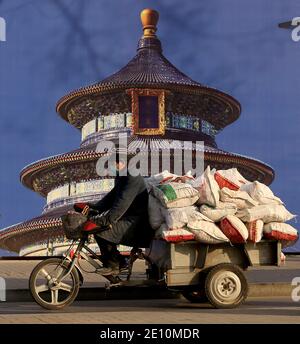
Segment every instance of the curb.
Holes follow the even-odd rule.
[[[152,299],[176,299],[181,297],[181,293],[175,290],[168,289],[163,287],[122,287],[111,290],[107,290],[103,287],[99,288],[91,287],[93,288],[86,287],[88,288],[81,288],[76,300],[80,301],[104,300],[123,300]],[[248,297],[284,297],[291,296],[292,289],[292,285],[287,283],[253,283],[249,285],[249,290]],[[7,290],[6,297],[6,302],[28,302],[33,301],[32,297],[28,289],[18,289],[14,290]]]
[[[293,286],[289,283],[283,283],[277,282],[275,283],[257,283],[249,284],[249,292],[248,296],[251,297],[282,297],[291,296],[292,290],[293,290]]]

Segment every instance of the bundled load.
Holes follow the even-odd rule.
[[[190,221],[187,224],[187,228],[190,232],[194,234],[195,238],[197,241],[209,244],[214,244],[226,242],[229,242],[229,240],[223,233],[217,225],[212,221],[200,214],[199,217],[195,212],[191,217]]]
[[[219,195],[219,191],[220,189],[218,184],[215,180],[214,175],[214,171],[211,171],[209,165],[206,170],[204,172],[201,177],[198,178],[191,182],[190,182],[193,187],[198,191],[199,196],[199,200],[201,204],[205,204],[209,205],[213,207],[217,207],[219,203],[220,196]]]
[[[148,191],[151,191],[152,187],[155,186],[161,185],[166,183],[174,181],[175,182],[185,182],[194,180],[194,178],[189,171],[185,176],[180,176],[173,174],[166,170],[162,171],[164,172],[155,175],[151,177],[145,178],[145,181]]]
[[[156,233],[156,238],[161,238],[169,242],[178,242],[183,241],[194,240],[195,238],[194,234],[187,230],[182,228],[178,229],[168,230],[168,226],[166,224],[162,224],[159,229]]]
[[[189,184],[180,182],[181,183],[175,182],[170,182],[170,183],[158,185],[159,186],[152,188],[153,196],[159,200],[165,208],[177,208],[190,206],[197,202],[199,198],[198,191]]]
[[[227,203],[219,201],[218,207],[212,207],[205,204],[201,205],[200,208],[200,212],[214,222],[218,222],[224,217],[228,215],[235,215],[237,211],[237,206],[233,203]]]
[[[279,198],[275,196],[269,187],[257,181],[255,181],[255,182],[242,185],[240,189],[242,191],[246,191],[250,196],[250,197],[261,205],[278,204],[283,204],[283,203]]]
[[[237,211],[237,215],[242,221],[247,222],[256,221],[254,220],[261,219],[264,223],[275,222],[285,222],[292,219],[296,216],[292,214],[282,205],[270,204],[268,205],[263,205],[255,206],[251,208],[245,208]]]
[[[257,220],[250,222],[246,223],[246,226],[248,230],[249,238],[248,236],[248,241],[255,243],[259,242],[262,239],[263,235],[263,228],[264,224],[262,220]]]
[[[248,237],[248,230],[244,223],[237,217],[233,215],[226,215],[220,222],[220,226],[223,232],[226,236],[226,237],[230,239],[231,243],[236,244],[240,243],[244,243],[247,241]]]
[[[220,188],[221,189],[225,187],[229,189],[237,191],[238,190],[239,190],[242,185],[249,183],[249,181],[244,178],[238,171],[235,167],[227,170],[219,170],[214,173],[214,177]]]
[[[245,191],[238,191],[240,190],[235,191],[230,189],[226,187],[225,187],[220,190],[220,197],[221,201],[235,204],[238,209],[243,209],[251,207],[258,205],[258,203],[252,199],[250,195]]]
[[[247,241],[258,243],[262,238],[282,241],[285,245],[291,244],[298,239],[298,231],[290,225],[285,223],[295,217],[285,207],[281,199],[275,196],[269,187],[257,181],[251,182],[244,178],[236,168],[225,170],[211,170],[209,165],[202,175],[195,180],[190,172],[184,176],[177,176],[166,171],[145,180],[150,194],[149,199],[149,218],[152,228],[156,230],[156,238],[160,238],[170,242],[176,242],[190,240],[196,240],[203,243],[214,244],[229,242],[233,244],[241,244]]]
[[[278,240],[289,241],[293,241],[297,240],[298,235],[297,230],[295,230],[291,225],[284,223],[273,222],[266,224],[263,228],[265,237],[272,239]]]
[[[175,229],[184,228],[187,224],[189,222],[189,218],[191,217],[193,213],[197,213],[197,207],[193,206],[186,206],[188,207],[174,208],[166,208],[162,207],[161,209],[163,217],[168,228],[171,229]]]

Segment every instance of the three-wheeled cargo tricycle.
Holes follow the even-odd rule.
[[[125,275],[114,275],[104,276],[109,282],[109,288],[128,286],[146,285],[150,286],[160,286],[181,292],[186,299],[192,302],[208,302],[217,308],[233,308],[238,306],[246,299],[248,291],[248,283],[243,271],[250,266],[280,265],[281,246],[280,242],[265,240],[255,244],[248,242],[244,244],[233,245],[229,243],[217,244],[204,244],[194,241],[171,243],[156,239],[151,242],[151,247],[145,250],[133,248],[129,257],[129,268]],[[74,240],[70,247],[64,256],[60,258],[49,258],[39,263],[31,273],[29,285],[32,296],[39,305],[47,309],[56,310],[71,304],[76,298],[80,288],[84,281],[81,267],[83,262],[91,266],[95,274],[102,267],[101,256],[96,255],[87,245],[88,234],[86,234],[78,241]],[[135,280],[131,279],[133,263],[138,259],[145,259],[147,263],[146,276],[145,280]]]

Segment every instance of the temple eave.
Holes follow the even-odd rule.
[[[97,175],[95,165],[97,161],[104,154],[98,153],[94,150],[82,150],[81,152],[75,151],[34,163],[21,172],[21,181],[28,188],[38,192],[45,197],[49,191],[49,187],[38,190],[34,187],[34,181],[37,177],[52,171],[56,169],[68,170],[72,165],[76,171],[76,166],[80,166],[90,163],[89,168],[88,166],[80,172],[78,167],[78,173],[84,173],[83,179],[97,179],[102,178]],[[206,165],[218,166],[218,168],[222,168],[220,164],[227,164],[229,169],[232,166],[241,167],[245,172],[245,177],[251,172],[254,176],[249,178],[252,180],[256,179],[269,185],[274,180],[274,170],[266,164],[258,160],[240,155],[209,147],[204,147],[204,157]],[[67,173],[64,178],[61,174],[56,178],[53,177],[53,188],[59,184],[63,184],[66,179],[70,181]],[[76,178],[74,175],[74,181]]]
[[[183,95],[185,94],[190,95],[197,95],[201,96],[206,95],[223,102],[230,107],[232,113],[231,118],[227,125],[233,122],[238,118],[241,111],[241,104],[234,98],[225,92],[206,86],[200,85],[196,86],[186,85],[181,85],[177,83],[162,84],[162,83],[125,83],[122,85],[116,85],[110,84],[96,85],[80,88],[69,93],[61,98],[57,103],[56,110],[64,120],[69,121],[67,114],[74,104],[79,102],[81,98],[83,101],[86,97],[90,96],[94,97],[98,95],[108,95],[114,93],[123,92],[128,89],[133,88],[140,88],[163,89],[175,92],[178,92]]]

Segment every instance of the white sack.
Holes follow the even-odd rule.
[[[294,241],[298,239],[298,233],[296,229],[290,225],[285,223],[271,222],[272,223],[265,224],[263,228],[264,234],[264,236],[270,239],[280,240],[289,241]]]
[[[269,205],[260,205],[247,209],[240,210],[235,214],[244,222],[251,222],[260,219],[265,223],[274,222],[285,222],[293,219],[296,215],[291,214],[283,205],[271,204]]]
[[[220,225],[222,231],[230,241],[230,242],[234,244],[239,243],[245,243],[248,238],[248,230],[245,225],[240,219],[233,215],[228,215],[221,220]]]
[[[174,230],[163,230],[162,233],[162,238],[167,241],[170,242],[176,242],[185,241],[194,240],[195,238],[194,234],[190,232],[185,229],[176,229]]]
[[[169,208],[177,208],[190,206],[197,202],[198,198],[199,198],[197,190],[193,188],[190,184],[184,183],[177,183],[171,182],[171,183],[159,185],[157,186],[153,186],[152,191],[153,195],[159,200],[164,207]]]
[[[175,229],[185,227],[189,220],[189,216],[198,209],[194,206],[188,206],[190,207],[174,208],[167,208],[161,207],[161,209],[164,221],[170,230],[171,229]]]
[[[206,216],[210,219],[215,222],[219,222],[224,216],[230,215],[234,215],[237,211],[237,206],[233,203],[225,203],[220,201],[218,205],[219,206],[215,208],[207,205],[202,205],[200,208],[200,212]]]
[[[223,202],[236,204],[236,205],[238,209],[242,209],[255,206],[259,204],[256,201],[252,199],[246,191],[237,191],[231,190],[225,187],[220,190],[220,200]]]
[[[257,220],[250,222],[246,223],[246,226],[249,234],[248,241],[256,243],[260,241],[262,241],[261,240],[263,236],[263,228],[264,224],[262,220]]]
[[[225,236],[217,225],[212,222],[210,222],[202,220],[197,220],[195,221],[190,221],[187,225],[187,229],[192,232],[195,236],[195,239],[198,241],[208,243],[216,243],[229,242],[229,239]]]
[[[208,166],[204,172],[200,177],[196,178],[194,182],[192,184],[194,188],[198,190],[199,194],[199,199],[198,203],[201,204],[206,204],[210,205],[214,207],[218,206],[219,200],[219,187],[215,179],[214,178],[214,172],[210,170],[210,166]]]
[[[241,186],[247,183],[249,183],[249,181],[244,178],[235,167],[230,169],[224,170],[217,170],[214,175],[215,178],[220,188],[227,187],[230,189],[234,190],[238,190]]]
[[[152,186],[156,186],[162,183],[173,180],[174,179],[178,176],[169,172],[168,170],[165,170],[162,172],[147,178],[144,178],[146,186],[149,192],[150,189],[151,191]]]
[[[241,186],[240,190],[242,191],[246,191],[251,197],[253,199],[258,202],[258,204],[262,205],[263,204],[283,204],[283,203],[280,198],[276,197],[273,193],[269,187],[264,184],[257,181],[254,181],[256,182],[246,184]]]

